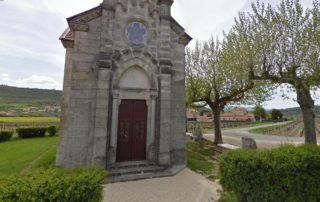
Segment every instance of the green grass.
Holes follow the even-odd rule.
[[[44,138],[26,139],[22,140],[18,139],[2,143],[0,143],[0,175],[7,175],[19,173],[38,168],[42,167],[46,168],[50,167],[54,165],[55,158],[56,148],[58,137],[46,137]]]
[[[265,122],[260,122],[248,123],[247,125],[243,125],[238,127],[234,127],[222,128],[223,130],[226,129],[230,129],[243,128],[247,128],[261,126],[267,125],[275,122],[267,121],[263,121]],[[203,132],[205,134],[210,134],[214,133],[214,130],[212,129],[204,129]]]
[[[263,134],[271,130],[281,127],[282,126],[276,125],[272,126],[257,128],[249,130],[250,133],[257,134]]]
[[[6,110],[11,110],[24,109],[22,108],[29,106],[25,104],[10,104],[0,103],[0,109],[1,111]]]
[[[202,150],[199,146],[199,143],[191,141],[187,144],[188,157],[187,166],[192,170],[199,173],[199,172],[208,175],[212,174],[213,170],[214,170],[213,155],[213,145],[212,143],[208,141],[204,141],[204,145]]]
[[[211,142],[207,141],[203,141],[203,149],[199,148],[199,144],[200,143],[189,140],[187,144],[188,159],[187,164],[190,169],[198,173],[203,174],[210,180],[215,182],[218,178],[217,171],[217,164],[214,159],[214,144]],[[236,196],[232,193],[225,192],[221,191],[221,196],[219,200],[217,201],[222,202],[237,202],[237,200]]]
[[[60,119],[56,117],[0,117],[0,123],[59,123],[59,121]]]
[[[227,192],[222,192],[221,195],[221,199],[220,197],[219,202],[238,202],[238,201],[235,195],[232,193],[231,194]]]

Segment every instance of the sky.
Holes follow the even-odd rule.
[[[0,84],[22,87],[53,89],[61,90],[64,70],[65,51],[62,45],[58,39],[67,26],[66,18],[87,10],[100,4],[103,0],[0,0]],[[202,41],[214,36],[222,37],[223,30],[228,31],[234,23],[234,19],[238,14],[239,11],[251,11],[250,1],[244,0],[176,0],[172,7],[172,15],[186,30],[186,32],[194,38],[190,45],[192,47],[196,40]],[[283,100],[279,92],[272,101],[264,103],[266,108],[285,108],[298,106],[296,102],[291,99]],[[310,7],[312,4],[312,0],[300,0],[305,7]],[[263,0],[260,2],[273,3],[277,3],[281,0]],[[294,98],[295,96],[294,92],[288,96]]]

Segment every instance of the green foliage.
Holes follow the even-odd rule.
[[[226,191],[230,191],[235,193],[239,201],[253,202],[260,201],[276,201],[320,201],[320,151],[320,147],[315,145],[305,145],[297,147],[286,145],[274,150],[257,151],[241,150],[227,152],[220,157],[220,164],[219,166],[221,178],[221,183]]]
[[[229,42],[210,39],[202,43],[197,43],[194,49],[187,49],[186,60],[186,75],[187,83],[186,81],[187,103],[190,105],[196,102],[205,102],[212,108],[209,103],[214,103],[223,109],[226,104],[231,103],[250,103],[258,101],[260,102],[266,100],[269,94],[265,86],[257,82],[254,89],[253,83],[248,76],[248,72],[244,66],[240,65],[237,61],[237,54],[230,46]]]
[[[260,105],[257,105],[254,110],[254,114],[256,118],[257,116],[258,120],[265,119],[266,119],[266,112],[264,108]]]
[[[281,111],[277,109],[272,109],[271,114],[273,122],[274,121],[278,121],[282,119],[283,115]]]
[[[11,202],[31,202],[35,201],[40,202],[98,202],[102,200],[102,191],[103,189],[102,184],[105,179],[105,174],[102,170],[95,168],[68,170],[56,168],[46,169],[47,170],[42,169],[20,175],[15,175],[10,177],[0,178],[0,201]]]
[[[48,127],[20,127],[16,129],[16,131],[19,137],[23,139],[28,138],[45,137],[46,133],[48,129]]]
[[[217,201],[220,202],[238,202],[237,198],[234,193],[222,192],[219,200]]]
[[[319,57],[320,51],[319,47],[320,25],[320,1],[314,1],[311,9],[304,9],[299,0],[282,0],[276,5],[266,4],[259,1],[252,3],[252,13],[240,13],[239,17],[227,37],[229,41],[233,43],[234,49],[239,51],[238,61],[247,66],[251,73],[251,78],[259,80],[268,80],[277,84],[289,84],[286,89],[290,90],[304,88],[311,90],[310,86],[319,86],[320,78]]]
[[[0,131],[0,142],[2,142],[10,140],[13,135],[13,131]]]
[[[48,168],[54,166],[55,161],[56,149],[58,138],[56,137],[47,137],[43,138],[21,139],[15,139],[11,141],[0,143],[0,177],[36,169],[37,168]]]
[[[249,72],[250,79],[257,81],[267,81],[276,86],[280,86],[283,92],[295,92],[297,95],[297,101],[304,115],[305,141],[307,143],[317,144],[316,131],[314,124],[314,99],[312,96],[312,92],[319,89],[320,85],[320,62],[319,58],[320,52],[320,42],[319,38],[320,34],[320,1],[314,0],[311,9],[304,9],[299,0],[282,0],[276,5],[262,3],[258,1],[252,4],[252,13],[241,13],[235,23],[228,35],[226,40],[232,45],[232,49],[240,55],[236,58],[240,66],[244,65]]]
[[[49,126],[48,129],[49,136],[55,136],[57,132],[57,127],[55,126]]]
[[[232,48],[232,44],[226,40],[220,41],[211,39],[202,43],[197,43],[193,50],[187,48],[186,59],[186,83],[187,105],[191,106],[195,105],[200,106],[209,106],[213,112],[215,123],[215,138],[214,143],[217,144],[222,143],[222,138],[220,122],[219,121],[221,112],[228,104],[235,103],[251,104],[255,102],[261,102],[266,100],[270,96],[270,92],[263,82],[254,82],[249,79],[249,73],[245,66],[238,62],[238,53]]]

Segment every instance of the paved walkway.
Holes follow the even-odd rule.
[[[288,143],[291,144],[303,144],[304,142],[304,137],[300,137],[280,136],[271,135],[257,134],[253,134],[249,132],[249,130],[257,128],[261,128],[270,126],[275,125],[283,125],[287,123],[288,122],[283,122],[285,123],[281,123],[266,125],[247,128],[242,128],[230,129],[222,130],[222,134],[224,143],[226,143],[234,145],[241,147],[242,143],[242,137],[250,137],[255,139],[257,144],[258,148],[273,148],[279,146],[279,145]],[[207,140],[214,141],[214,134],[204,134],[204,136]],[[320,138],[318,138],[318,143],[320,143]]]
[[[105,185],[104,192],[104,202],[214,202],[219,198],[219,194],[218,190],[221,189],[219,185],[208,180],[204,177],[187,169],[185,169],[177,175],[172,177],[159,178],[143,180],[139,181],[125,182]]]

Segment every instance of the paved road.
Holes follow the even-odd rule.
[[[241,147],[241,138],[244,137],[250,137],[255,139],[257,143],[258,148],[273,148],[286,143],[295,144],[299,144],[304,143],[304,137],[300,137],[278,136],[269,135],[257,134],[253,134],[249,132],[249,130],[257,128],[266,127],[274,125],[283,125],[287,123],[286,121],[285,123],[269,124],[266,125],[247,128],[243,128],[231,129],[223,130],[222,133],[224,143],[226,143],[234,145]],[[209,140],[212,141],[214,140],[214,134],[205,134],[204,137]],[[320,142],[320,138],[318,138],[318,145]]]
[[[177,175],[172,177],[159,178],[136,181],[110,184],[105,185],[104,192],[104,202],[214,202],[218,200],[220,196],[218,190],[222,189],[218,184],[210,181],[204,177],[188,169],[185,169]]]

